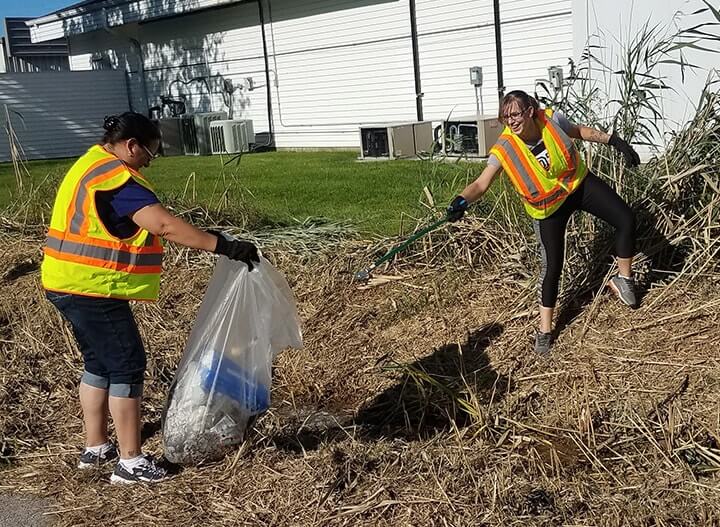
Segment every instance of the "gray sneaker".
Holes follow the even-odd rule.
[[[633,308],[637,308],[637,300],[635,288],[635,281],[631,277],[630,279],[616,275],[608,282],[608,286],[613,290],[622,303]]]
[[[157,483],[171,478],[168,470],[163,467],[151,456],[145,455],[140,465],[131,470],[126,469],[121,460],[117,463],[110,480],[111,484]]]
[[[110,448],[105,452],[99,455],[85,450],[81,453],[78,464],[78,469],[92,469],[115,459],[118,457],[118,452],[116,446],[111,443]]]
[[[539,331],[536,333],[534,350],[536,354],[543,355],[547,355],[549,352],[553,342],[553,338],[552,333],[546,333]]]

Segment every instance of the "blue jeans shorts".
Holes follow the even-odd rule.
[[[46,296],[70,324],[84,360],[85,369],[81,382],[97,388],[109,390],[109,396],[135,398],[142,396],[144,376],[146,365],[146,353],[135,320],[127,300],[91,297],[47,291]]]

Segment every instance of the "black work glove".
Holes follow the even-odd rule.
[[[628,142],[621,138],[613,131],[608,144],[614,148],[624,156],[626,164],[631,167],[637,167],[640,163],[640,159],[638,154]]]
[[[460,220],[469,206],[469,204],[463,196],[457,195],[450,204],[447,209],[447,217],[449,221],[454,222]]]
[[[231,239],[226,238],[223,234],[218,231],[212,230],[206,231],[216,236],[218,240],[214,253],[228,257],[229,259],[241,261],[248,265],[248,271],[253,271],[254,267],[253,263],[259,263],[259,257],[257,249],[254,244],[233,238]]]

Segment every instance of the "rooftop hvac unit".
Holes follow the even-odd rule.
[[[173,117],[169,118],[162,118],[158,120],[158,125],[161,135],[161,153],[165,156],[176,156],[185,154],[184,153],[182,130],[182,117]]]
[[[454,156],[487,157],[491,148],[497,140],[503,128],[497,117],[485,115],[462,118],[452,117],[440,123],[442,151],[447,155]]]
[[[254,133],[252,120],[219,120],[210,123],[211,150],[213,154],[233,154],[250,151],[250,143],[254,143]]]
[[[189,114],[181,121],[184,150],[186,155],[207,155],[211,153],[210,129],[209,126],[211,122],[227,119],[227,114],[224,112],[209,112],[207,113]]]
[[[432,123],[427,121],[419,122],[394,123],[360,126],[361,152],[361,158],[385,158],[392,159],[417,157],[419,153],[431,151],[433,141]]]

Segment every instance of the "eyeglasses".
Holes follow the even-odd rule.
[[[529,108],[525,108],[519,112],[512,112],[501,116],[501,120],[506,123],[517,121],[522,119],[525,114]]]
[[[149,148],[144,145],[140,143],[139,143],[141,147],[145,150],[151,160],[153,160],[161,156],[160,155],[159,153],[152,153]]]

